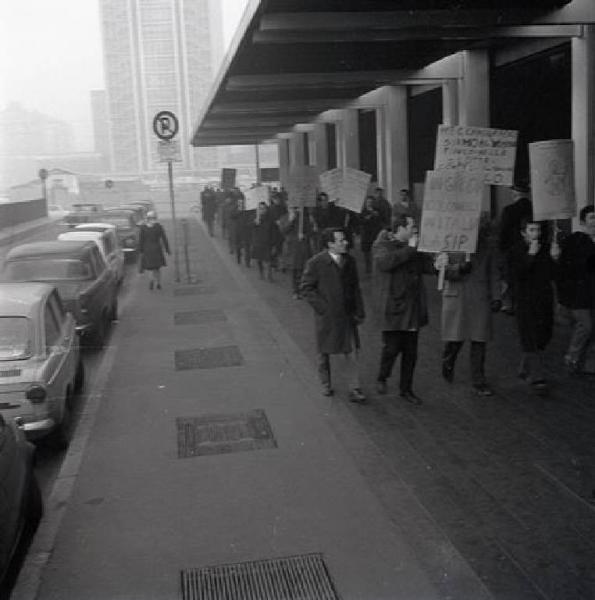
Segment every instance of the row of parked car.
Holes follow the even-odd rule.
[[[69,229],[59,235],[57,240],[29,243],[14,247],[7,253],[0,275],[0,599],[12,558],[23,535],[41,516],[41,495],[33,473],[34,442],[43,439],[57,449],[65,449],[70,441],[74,397],[83,388],[85,377],[80,345],[102,348],[111,325],[118,315],[118,288],[124,278],[126,255],[133,259],[138,247],[138,229],[147,211],[153,209],[152,202],[138,202],[134,206],[84,211],[94,218],[81,219],[78,223],[65,219]]]

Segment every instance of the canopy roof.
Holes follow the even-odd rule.
[[[595,2],[591,0],[353,0],[252,0],[248,6],[206,103],[198,116],[192,142],[196,146],[256,144],[270,140],[280,133],[291,131],[296,124],[311,122],[323,111],[342,107],[365,93],[386,84],[431,83],[459,75],[449,61],[436,62],[462,50],[497,47],[522,38],[567,38],[581,33],[581,23],[595,21]]]

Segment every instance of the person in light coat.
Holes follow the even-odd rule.
[[[489,221],[483,218],[479,228],[477,249],[476,253],[469,255],[459,252],[441,253],[436,257],[435,266],[438,270],[445,267],[445,282],[442,294],[441,333],[444,344],[442,362],[442,375],[447,382],[453,382],[456,359],[466,339],[470,341],[470,361],[473,389],[479,396],[490,396],[494,394],[487,382],[485,371],[486,347],[492,336],[492,312],[500,311],[501,303],[498,268],[497,249],[491,238],[491,227]]]

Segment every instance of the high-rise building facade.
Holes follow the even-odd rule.
[[[162,110],[174,111],[180,122],[179,138],[182,162],[179,167],[185,170],[195,170],[198,162],[196,150],[189,143],[194,118],[206,98],[222,55],[220,0],[100,0],[103,37],[104,61],[110,136],[110,170],[114,172],[142,174],[160,170],[156,138],[152,130],[152,121],[155,114]],[[201,166],[214,160],[214,152],[207,152],[200,155]]]
[[[91,90],[90,94],[94,142],[94,152],[100,155],[103,166],[103,170],[107,171],[109,167],[110,145],[110,136],[106,94],[105,90]]]

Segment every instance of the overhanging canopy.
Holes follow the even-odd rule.
[[[297,124],[311,122],[323,111],[342,107],[362,95],[383,85],[415,82],[428,83],[458,76],[446,60],[438,67],[433,63],[462,50],[494,47],[522,38],[565,38],[581,34],[581,23],[595,21],[595,2],[589,0],[400,0],[251,0],[207,101],[198,117],[192,141],[193,146],[234,145],[262,143],[291,130]]]

